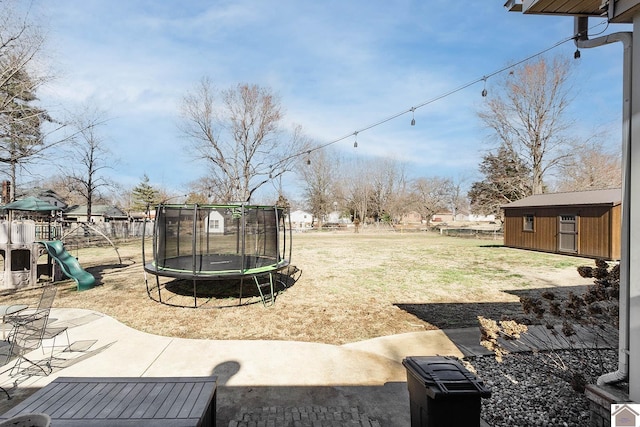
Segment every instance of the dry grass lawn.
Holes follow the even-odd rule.
[[[119,266],[116,252],[111,247],[71,250],[84,267],[98,278],[99,286],[84,292],[77,292],[73,281],[58,282],[59,291],[54,306],[85,308],[105,313],[138,330],[168,336],[219,339],[259,339],[296,340],[340,344],[393,334],[440,328],[451,328],[477,325],[477,314],[499,318],[502,314],[515,315],[520,311],[519,296],[546,288],[581,291],[590,281],[578,276],[576,266],[594,264],[588,259],[504,248],[501,241],[456,238],[427,233],[369,232],[356,233],[340,231],[297,234],[293,236],[293,264],[302,271],[300,277],[292,286],[280,293],[274,306],[266,308],[253,297],[252,304],[211,309],[212,306],[235,304],[237,299],[210,298],[199,309],[175,307],[154,302],[147,294],[142,264],[141,242],[136,241],[121,245],[118,249],[124,263]],[[24,302],[36,305],[40,290],[31,289],[0,297],[0,304]],[[176,287],[172,281],[162,294],[173,302],[194,300],[169,292]],[[217,286],[202,281],[200,287]],[[155,285],[155,278],[149,275],[149,281]]]

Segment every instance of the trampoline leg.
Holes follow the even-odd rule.
[[[194,308],[197,308],[197,292],[196,283],[196,279],[193,279],[193,286],[194,304]]]
[[[156,275],[156,282],[158,293],[159,302],[163,303],[162,302],[161,291],[160,287],[159,276]]]

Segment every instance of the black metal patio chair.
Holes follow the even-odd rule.
[[[67,333],[67,341],[68,339],[67,327],[48,327],[48,312],[37,312],[20,320],[14,324],[14,327],[9,336],[10,348],[10,356],[15,356],[16,360],[14,365],[11,369],[10,376],[15,376],[19,374],[24,373],[30,368],[36,368],[46,376],[52,372],[51,362],[53,358],[53,348],[55,345],[55,338],[62,333]],[[34,361],[26,355],[42,347],[44,355],[43,342],[45,339],[54,339],[54,345],[48,357],[42,361]],[[23,362],[27,362],[30,366],[23,368]],[[17,387],[17,379],[14,383]]]
[[[27,354],[37,349],[41,348],[45,329],[47,324],[48,315],[41,313],[35,313],[28,316],[21,316],[21,319],[14,319],[14,326],[9,335],[10,349],[10,356],[15,356],[16,360],[10,372],[10,376],[14,376],[25,371],[22,367],[22,362],[27,362],[32,366],[38,368],[45,376],[51,372],[50,361],[46,361],[47,371],[40,363],[27,358]]]
[[[37,307],[33,309],[28,309],[8,318],[8,323],[18,324],[33,316],[40,315],[45,316],[46,320],[46,325],[42,337],[43,340],[52,339],[53,341],[51,349],[50,361],[53,356],[56,338],[63,333],[66,335],[67,341],[67,348],[71,347],[70,344],[67,327],[53,327],[49,325],[51,308],[57,292],[57,287],[53,285],[48,285],[44,287],[38,303]],[[41,346],[42,350],[44,355],[44,346]]]

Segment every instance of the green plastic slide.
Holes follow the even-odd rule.
[[[75,280],[79,291],[92,288],[95,284],[96,280],[94,276],[81,267],[77,259],[70,254],[64,247],[63,243],[58,240],[53,241],[39,241],[46,249],[49,254],[55,259],[66,276]]]

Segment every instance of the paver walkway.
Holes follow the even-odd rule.
[[[315,406],[293,407],[276,407],[272,406],[260,408],[240,408],[238,419],[230,420],[228,427],[250,427],[254,426],[277,427],[340,427],[347,426],[378,427],[382,426],[377,420],[371,419],[357,407],[331,407]]]

